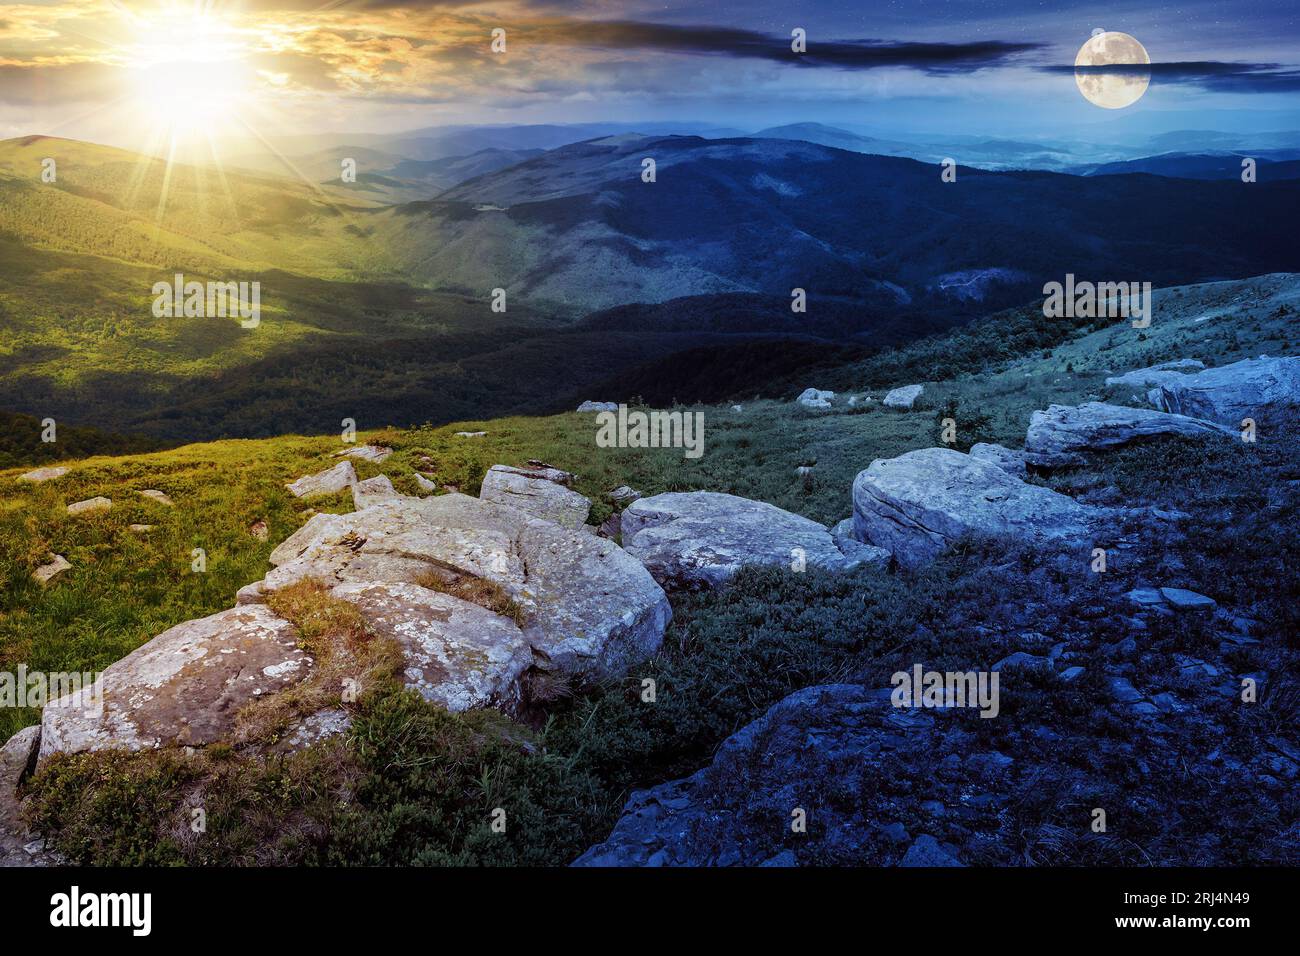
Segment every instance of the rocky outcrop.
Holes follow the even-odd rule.
[[[860,565],[863,559],[847,555],[840,549],[825,526],[763,502],[712,492],[666,493],[635,501],[621,514],[622,546],[648,568],[655,579],[666,586],[683,590],[722,586],[745,564],[822,567],[832,570],[845,570]]]
[[[328,583],[418,583],[429,574],[479,577],[500,586],[522,608],[528,622],[522,629],[540,667],[583,678],[620,674],[629,664],[645,659],[657,649],[672,613],[665,594],[642,565],[611,542],[534,517],[516,508],[453,493],[442,496],[386,502],[346,515],[318,514],[271,553],[273,568],[264,581],[240,590],[240,602],[260,602],[265,592],[308,577]]]
[[[923,761],[936,718],[932,712],[893,707],[888,689],[872,691],[851,683],[813,687],[793,693],[722,743],[710,765],[687,778],[633,793],[609,838],[580,856],[575,866],[754,866],[776,861],[783,853],[794,856],[784,863],[883,865],[900,862],[905,854],[886,828],[888,808],[872,801],[827,799],[832,793],[859,794],[863,777],[882,774],[891,761]],[[808,822],[807,833],[793,834],[790,822],[798,810]]]
[[[313,475],[301,477],[286,486],[290,493],[299,498],[320,494],[330,494],[342,491],[357,483],[357,476],[351,461],[346,461]]]
[[[404,499],[409,497],[396,491],[387,475],[380,475],[358,482],[352,486],[352,495],[355,509],[360,510],[382,502]]]
[[[17,480],[27,482],[37,483],[58,478],[68,473],[69,468],[65,466],[53,466],[35,469],[18,476]]]
[[[938,555],[963,535],[1011,535],[1022,541],[1057,539],[1089,541],[1097,522],[1105,513],[1053,491],[1018,480],[998,466],[946,448],[930,448],[913,451],[893,459],[878,459],[857,476],[853,485],[853,527],[856,538],[887,549],[904,568],[916,568]]]
[[[1300,358],[1261,358],[1244,360],[1160,383],[1148,393],[1148,400],[1156,408],[1168,412],[1211,421],[1232,429],[1240,429],[1244,419],[1252,419],[1259,426],[1276,426],[1293,414],[1300,405]]]
[[[835,397],[835,393],[810,387],[804,390],[796,399],[797,403],[807,408],[816,409],[823,409],[831,407],[831,400]]]
[[[973,458],[994,464],[1014,477],[1023,478],[1026,473],[1026,455],[1024,451],[1017,451],[996,443],[977,443],[971,446],[968,454]]]
[[[912,408],[917,398],[923,393],[924,387],[918,384],[891,389],[882,400],[885,406],[895,408]]]
[[[1112,386],[1126,386],[1145,390],[1165,382],[1181,380],[1185,376],[1202,370],[1206,367],[1202,361],[1191,359],[1179,359],[1124,373],[1123,375],[1106,377],[1105,384]]]
[[[520,680],[534,661],[531,649],[515,622],[455,597],[412,584],[359,583],[338,585],[332,595],[355,604],[376,634],[395,640],[403,650],[405,683],[425,698],[454,712],[493,705],[510,713],[516,710],[522,699]]]
[[[1089,454],[1106,451],[1152,437],[1175,435],[1188,437],[1221,436],[1233,434],[1222,426],[1211,422],[1155,410],[1091,402],[1076,406],[1051,405],[1048,409],[1033,412],[1025,443],[1026,457],[1030,464],[1042,467],[1054,467],[1085,463]]]
[[[250,701],[298,683],[310,673],[313,662],[299,647],[297,630],[263,606],[239,607],[173,627],[107,668],[93,690],[47,703],[42,714],[40,760],[55,754],[107,749],[143,750],[172,745],[201,746],[231,738],[237,712]]]
[[[588,499],[567,487],[573,476],[566,472],[546,466],[519,468],[502,465],[492,465],[484,479],[479,493],[482,500],[516,507],[538,517],[570,529],[578,529],[585,523],[592,503]]]
[[[380,464],[393,454],[393,448],[368,444],[334,453],[333,457],[348,457]]]

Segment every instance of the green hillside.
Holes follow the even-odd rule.
[[[854,673],[883,684],[898,660],[996,659],[1009,637],[979,626],[990,590],[1032,587],[989,576],[1028,558],[974,548],[949,555],[919,574],[788,575],[778,570],[747,572],[725,593],[681,598],[661,653],[637,673],[657,675],[667,702],[649,718],[632,704],[634,680],[554,702],[546,726],[513,726],[493,714],[451,717],[397,693],[365,701],[346,744],[325,744],[296,759],[257,768],[218,754],[188,765],[171,758],[76,758],[38,782],[36,811],[60,848],[79,860],[99,862],[564,863],[605,833],[627,790],[697,768],[718,741],[790,690]],[[624,483],[647,493],[706,488],[761,499],[826,523],[848,515],[851,479],[873,459],[938,444],[940,411],[958,419],[959,448],[981,439],[1020,445],[1031,410],[1097,396],[1122,403],[1129,397],[1104,385],[1104,375],[1184,356],[1219,364],[1250,355],[1294,353],[1290,320],[1300,303],[1300,277],[1268,277],[1162,291],[1152,327],[1142,333],[1122,325],[1064,335],[1023,309],[800,383],[857,392],[925,381],[924,403],[903,414],[869,404],[812,413],[787,400],[706,407],[705,455],[692,461],[671,450],[594,450],[594,419],[578,414],[461,422],[443,427],[369,432],[357,437],[397,449],[381,466],[358,462],[359,475],[388,474],[400,491],[417,495],[414,466],[472,495],[489,465],[537,458],[579,474],[576,489],[594,501],[593,522],[609,513],[604,493]],[[18,483],[16,469],[0,475],[0,669],[84,670],[102,668],[173,624],[229,607],[237,588],[264,576],[270,551],[317,510],[351,511],[347,495],[304,502],[290,497],[282,483],[324,467],[341,443],[329,435],[189,445],[158,453],[79,460],[66,477],[38,485]],[[1113,455],[1104,478],[1089,468],[1064,469],[1049,480],[1055,488],[1187,511],[1182,535],[1116,569],[1105,586],[1121,590],[1152,570],[1178,566],[1180,584],[1254,607],[1264,654],[1280,652],[1300,622],[1290,591],[1300,511],[1267,492],[1294,478],[1300,429],[1269,443],[1209,447],[1186,441],[1161,441]],[[202,851],[159,838],[153,823],[172,813],[179,793],[199,784],[209,789],[211,831]],[[1176,822],[1165,812],[1109,862],[1178,859]],[[1004,690],[1004,708],[1035,706],[1071,727],[1104,691],[1086,682],[1080,691],[1029,701]],[[1270,842],[1245,796],[1219,828],[1267,860]],[[481,815],[508,791],[513,813],[528,821],[505,842],[484,839]],[[1171,780],[1142,779],[1153,806],[1193,809],[1195,793]],[[66,556],[73,568],[43,588],[30,576],[50,551]],[[114,500],[109,512],[70,517],[63,505],[99,494]],[[1015,809],[1027,829],[1049,819],[1057,808],[1032,804]],[[34,711],[3,711],[0,738],[37,718]],[[1158,636],[1192,648],[1214,637],[1194,629]],[[177,502],[171,509],[136,494],[158,488]],[[129,793],[138,812],[120,820],[110,812]],[[207,552],[207,573],[189,570],[195,547]],[[267,541],[249,533],[258,521],[269,526]],[[456,437],[460,430],[487,431],[481,439]],[[347,779],[350,798],[341,805],[338,787]],[[1243,724],[1233,735],[1266,732]]]

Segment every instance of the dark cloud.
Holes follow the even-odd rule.
[[[1109,74],[1147,76],[1157,81],[1193,85],[1207,91],[1258,93],[1300,91],[1300,70],[1289,69],[1275,63],[1251,63],[1208,61],[1186,61],[1143,64],[1109,64],[1089,66],[1057,65],[1040,67],[1046,72],[1060,73]]]
[[[981,41],[965,43],[904,42],[869,39],[849,40],[819,39],[815,33],[807,38],[805,54],[792,52],[790,38],[735,28],[716,26],[694,26],[625,21],[569,20],[531,24],[522,30],[524,41],[612,49],[635,49],[770,60],[805,67],[828,67],[851,70],[901,66],[932,72],[966,71],[996,65],[1020,54],[1042,48],[1042,44],[1025,42]]]

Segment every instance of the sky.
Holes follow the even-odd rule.
[[[1293,0],[1076,3],[1065,0],[742,0],[654,3],[637,0],[326,0],[31,0],[0,3],[0,137],[41,133],[132,145],[164,128],[203,136],[270,136],[327,131],[389,132],[444,124],[691,121],[745,129],[818,121],[878,132],[935,130],[1024,137],[1077,135],[1121,115],[1165,110],[1221,117],[1257,111],[1264,129],[1300,101],[1300,5]],[[1079,48],[1100,30],[1129,32],[1145,47],[1151,60],[1150,85],[1139,101],[1123,110],[1106,110],[1081,96],[1072,69]],[[806,32],[806,52],[791,52],[791,31]],[[504,30],[505,51],[492,49],[493,30]]]

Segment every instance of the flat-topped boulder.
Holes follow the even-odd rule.
[[[172,745],[201,746],[231,738],[238,710],[254,699],[295,685],[309,675],[313,662],[298,646],[298,630],[263,606],[243,606],[177,625],[151,640],[105,670],[93,690],[47,703],[42,714],[40,760],[57,753],[74,753],[107,749],[144,750]]]
[[[1009,474],[1021,479],[1026,473],[1026,455],[1024,451],[1017,451],[995,443],[974,443],[968,453],[971,457],[997,465]]]
[[[666,493],[634,501],[621,515],[622,543],[627,552],[642,562],[659,583],[682,590],[721,586],[745,564],[793,566],[798,563],[835,570],[847,570],[865,562],[862,554],[846,555],[824,525],[766,503],[727,494],[702,492]]]
[[[358,479],[352,461],[343,461],[330,468],[315,474],[301,477],[286,486],[290,493],[299,498],[320,494],[330,494],[342,491],[357,483]]]
[[[1212,421],[1232,429],[1240,429],[1244,419],[1251,419],[1261,426],[1276,426],[1291,416],[1300,405],[1300,358],[1278,358],[1260,357],[1206,370],[1160,383],[1148,393],[1148,401],[1156,408],[1168,412]]]
[[[590,500],[567,487],[573,476],[566,472],[546,466],[518,468],[504,465],[493,465],[483,479],[480,494],[482,500],[516,507],[538,517],[571,529],[578,529],[585,523],[591,506]]]
[[[1026,438],[1026,457],[1030,465],[1052,467],[1085,463],[1089,454],[1107,451],[1138,441],[1154,437],[1175,435],[1193,437],[1233,435],[1228,429],[1212,422],[1150,409],[1128,407],[1091,401],[1078,406],[1051,405],[1048,409],[1033,412]]]
[[[909,765],[928,758],[933,745],[934,712],[892,706],[889,689],[872,691],[855,684],[813,686],[790,695],[722,743],[709,765],[688,777],[632,793],[610,836],[575,860],[574,866],[770,866],[789,850],[786,843],[792,811],[802,807],[817,824],[797,841],[797,851],[815,861],[833,845],[840,861],[871,865],[896,863],[905,854],[902,846],[881,853],[868,838],[880,826],[879,809],[871,800],[824,800],[816,795],[860,792],[862,776],[883,773],[892,760]]]
[[[533,653],[521,630],[512,620],[455,597],[413,584],[369,582],[337,585],[331,595],[355,604],[375,633],[395,640],[403,650],[406,686],[419,692],[423,697],[455,713],[488,705],[513,712],[521,702],[521,679],[533,662]]]
[[[1172,381],[1178,381],[1188,374],[1192,374],[1205,369],[1204,363],[1194,359],[1181,359],[1157,364],[1146,368],[1134,370],[1117,376],[1106,377],[1106,385],[1128,386],[1145,390],[1157,385]]]
[[[830,408],[832,400],[835,396],[835,392],[808,387],[796,399],[797,403],[807,408],[818,409]]]
[[[355,509],[360,510],[381,502],[395,500],[409,497],[396,491],[387,475],[378,475],[352,485],[352,495]]]
[[[384,502],[348,515],[318,514],[271,553],[273,568],[264,581],[240,590],[241,602],[262,601],[265,592],[311,576],[329,585],[344,583],[418,583],[428,575],[472,576],[495,583],[520,605],[527,620],[522,630],[541,668],[574,675],[606,676],[617,674],[656,651],[672,613],[666,595],[642,565],[615,544],[593,534],[567,529],[512,507],[453,493],[434,497]]]
[[[917,399],[923,394],[924,386],[920,384],[915,384],[892,389],[884,396],[883,403],[886,407],[911,409]]]
[[[69,515],[77,515],[109,510],[113,506],[111,501],[108,497],[98,496],[93,498],[68,504],[66,510]]]
[[[381,463],[393,454],[393,449],[389,447],[370,444],[366,444],[353,448],[335,452],[333,457],[347,457],[377,463]]]
[[[1090,541],[1093,529],[1106,512],[1079,503],[1062,494],[1018,480],[996,465],[947,448],[925,448],[891,459],[877,459],[857,476],[852,487],[854,537],[889,550],[904,568],[917,568],[937,556],[964,535],[1012,536],[1019,541],[1071,540]]]
[[[37,483],[58,478],[68,473],[69,468],[65,466],[41,467],[18,476],[17,480],[20,481]]]

